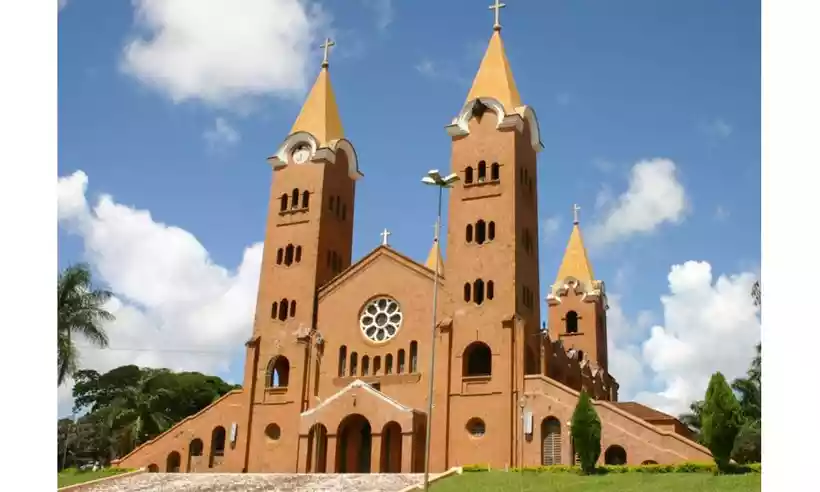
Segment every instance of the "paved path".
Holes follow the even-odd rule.
[[[203,473],[185,474],[163,473],[143,473],[110,482],[104,482],[86,489],[85,492],[227,492],[322,491],[397,492],[409,486],[422,483],[424,475],[418,474],[231,474],[209,474]]]

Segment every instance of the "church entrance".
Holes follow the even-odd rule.
[[[402,451],[402,439],[401,428],[398,423],[391,421],[385,425],[382,431],[381,438],[380,473],[401,473]]]
[[[325,426],[317,423],[312,427],[308,436],[308,471],[314,473],[326,473],[327,446],[328,442],[327,434],[327,430]]]
[[[336,469],[338,473],[370,473],[372,434],[371,425],[365,417],[359,414],[352,414],[345,418],[339,426],[337,434]]]

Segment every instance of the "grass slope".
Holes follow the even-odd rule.
[[[75,468],[71,468],[58,473],[58,488],[64,487],[77,484],[99,479],[124,473],[132,470],[112,468],[101,469],[97,471],[81,471]]]
[[[757,473],[738,475],[715,476],[708,473],[677,473],[659,474],[637,473],[613,474],[597,476],[582,476],[569,473],[543,473],[486,472],[482,473],[468,473],[443,479],[431,485],[432,492],[494,492],[511,491],[532,492],[537,491],[564,492],[690,492],[745,492],[761,490],[761,475]]]

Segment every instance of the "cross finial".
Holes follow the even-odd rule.
[[[579,213],[581,209],[581,207],[574,203],[573,208],[573,224],[579,224]]]
[[[325,42],[320,46],[324,51],[322,66],[322,68],[327,68],[329,65],[329,47],[335,46],[335,42],[333,42],[330,38],[326,38]]]
[[[494,10],[494,24],[493,28],[496,32],[501,30],[500,17],[500,9],[507,6],[499,0],[495,0],[494,4],[488,7],[489,9]]]
[[[382,232],[381,234],[382,238],[382,245],[385,246],[389,245],[388,240],[389,236],[393,234],[390,231],[385,228]]]

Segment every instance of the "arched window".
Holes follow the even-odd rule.
[[[477,279],[473,284],[473,302],[478,305],[482,305],[484,298],[484,283],[482,279]]]
[[[486,162],[482,160],[478,164],[478,182],[481,183],[485,181],[486,179]]]
[[[279,248],[277,251],[276,263],[278,264],[282,264],[284,256],[284,252],[283,248]]]
[[[398,352],[398,356],[397,373],[400,374],[404,373],[405,367],[405,353],[404,349],[400,349]]]
[[[472,224],[468,224],[466,227],[465,239],[467,243],[471,243],[473,240],[473,228]]]
[[[380,370],[381,370],[381,357],[376,355],[373,359],[373,375],[378,375]]]
[[[465,176],[464,183],[467,184],[472,184],[473,182],[473,168],[469,165],[465,170]]]
[[[354,377],[357,373],[358,369],[358,356],[357,352],[352,352],[350,358],[350,370],[349,375]]]
[[[166,473],[179,473],[180,469],[181,459],[180,453],[176,451],[172,451],[167,457],[166,462]]]
[[[393,370],[393,358],[392,354],[388,354],[385,358],[385,374],[392,374]]]
[[[464,301],[466,302],[470,302],[471,298],[471,293],[472,287],[470,283],[465,283],[464,286]]]
[[[225,428],[221,426],[218,426],[212,430],[211,445],[211,457],[218,456],[223,456],[225,448],[226,434]],[[213,466],[213,463],[210,464]]]
[[[291,300],[290,303],[290,317],[294,317],[296,312],[296,302],[295,300]]]
[[[287,318],[289,305],[288,299],[284,298],[280,301],[279,310],[279,320],[284,322]]]
[[[366,355],[362,357],[362,375],[365,376],[369,375],[370,365],[370,358]]]
[[[286,194],[282,194],[280,198],[280,211],[286,211],[288,207],[288,195]]]
[[[492,371],[492,354],[489,346],[483,342],[477,341],[469,345],[465,350],[462,357],[463,361],[463,377],[474,376],[491,375]]]
[[[642,462],[641,465],[658,465],[658,463],[656,461],[652,460],[646,460]]]
[[[493,162],[491,166],[491,180],[494,181],[498,181],[499,179],[499,170],[500,166],[497,162]]]
[[[292,191],[291,200],[291,208],[294,209],[298,208],[299,202],[299,190],[294,188]]]
[[[342,204],[342,209],[341,218],[343,221],[346,220],[346,204]]]
[[[583,361],[584,357],[584,353],[583,350],[579,350],[578,352],[578,356],[577,357],[579,361]]]
[[[486,223],[482,220],[478,220],[475,225],[475,242],[478,244],[484,244],[486,237]]]
[[[559,420],[554,417],[548,417],[543,420],[541,426],[542,452],[542,465],[556,465],[561,464],[561,425]]]
[[[294,259],[296,263],[299,263],[301,260],[302,250],[301,246],[297,246],[295,250],[295,257]]]
[[[290,365],[288,359],[282,354],[271,359],[269,362],[266,373],[266,388],[285,388],[288,386]]]
[[[410,346],[410,373],[414,373],[418,372],[417,362],[418,356],[418,343],[415,341],[411,341]]]
[[[492,300],[494,296],[494,282],[492,281],[488,281],[486,285],[486,296],[488,300]]]
[[[578,333],[578,314],[574,311],[570,311],[566,314],[565,321],[566,329],[566,333]]]
[[[627,461],[627,454],[624,448],[618,445],[612,445],[606,449],[604,456],[605,464],[610,465],[625,465]]]
[[[204,445],[202,439],[196,438],[190,442],[189,447],[189,455],[193,457],[202,456],[204,451]]]
[[[340,199],[340,195],[339,197],[338,195],[334,197],[336,202],[335,204],[336,216],[339,217],[341,212]]]
[[[495,225],[494,221],[490,221],[488,224],[488,229],[487,236],[489,241],[490,241],[494,240],[495,236]]]
[[[278,302],[274,302],[272,303],[271,314],[271,319],[276,319],[278,315]]]
[[[288,244],[286,248],[285,249],[285,254],[284,263],[286,266],[290,266],[293,262],[294,256],[294,247],[292,244]]]
[[[338,372],[338,377],[344,377],[345,375],[347,352],[346,346],[342,345],[339,349]]]
[[[329,210],[332,211],[334,210],[335,201],[333,196],[331,196],[329,200]]]
[[[305,190],[302,194],[302,207],[304,208],[308,208],[309,206],[309,199],[310,195],[308,190]]]

